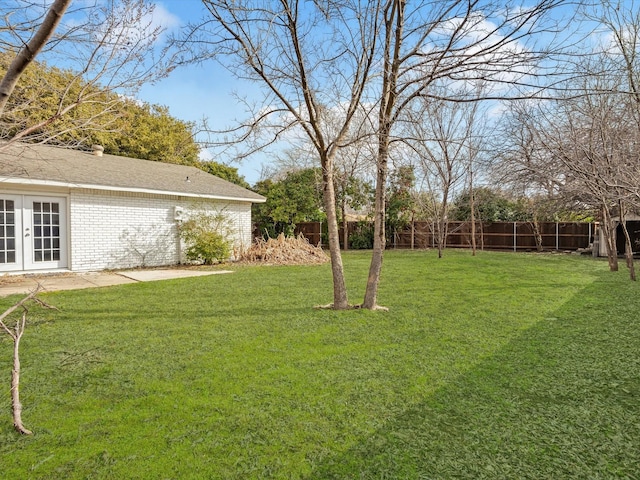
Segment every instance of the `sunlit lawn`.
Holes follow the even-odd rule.
[[[11,345],[6,334],[0,343],[0,374],[6,381],[0,401],[0,478],[82,479],[87,478],[200,479],[295,478],[315,479],[580,478],[640,478],[640,286],[629,281],[625,272],[609,273],[604,262],[573,256],[499,253],[447,251],[441,260],[432,252],[391,251],[386,254],[379,300],[390,312],[316,310],[311,307],[331,301],[330,266],[294,267],[236,267],[233,274],[47,294],[43,297],[61,312],[35,312],[22,344],[24,421],[35,435],[23,438],[12,430],[9,388]],[[367,273],[368,252],[348,252],[345,263],[352,303],[361,302]],[[0,299],[4,308],[19,297]]]

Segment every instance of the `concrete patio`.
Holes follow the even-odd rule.
[[[69,290],[102,287],[141,282],[154,281],[229,273],[233,273],[228,270],[171,269],[141,269],[135,270],[86,273],[76,274],[68,272],[14,276],[0,276],[0,297],[16,294],[26,294],[30,292],[40,283],[45,291]]]

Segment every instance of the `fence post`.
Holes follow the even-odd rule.
[[[559,224],[560,223],[556,222],[556,251],[559,251]]]
[[[415,235],[416,231],[415,220],[412,220],[412,249],[416,248],[415,247]]]
[[[514,252],[517,252],[517,222],[514,221],[513,224],[513,248]]]

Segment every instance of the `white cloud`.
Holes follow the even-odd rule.
[[[170,30],[179,27],[182,23],[181,19],[177,16],[172,13],[161,3],[156,3],[149,23],[153,26],[162,28],[166,30]]]
[[[440,24],[431,40],[431,44],[424,50],[426,54],[433,53],[438,58],[442,49],[447,48],[448,52],[440,65],[440,69],[452,68],[447,74],[450,90],[472,94],[478,87],[478,79],[483,79],[485,93],[497,94],[509,88],[509,84],[521,82],[525,77],[536,74],[536,68],[526,45],[519,40],[510,38],[501,32],[501,27],[509,27],[508,23],[499,24],[486,17],[479,11],[465,18],[459,17],[452,18]]]

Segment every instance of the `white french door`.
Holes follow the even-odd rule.
[[[14,271],[23,269],[22,254],[22,196],[6,195],[2,194],[0,197],[0,272]]]
[[[40,270],[66,268],[68,264],[66,227],[67,223],[66,208],[66,197],[51,197],[11,195],[0,194],[0,271]]]

